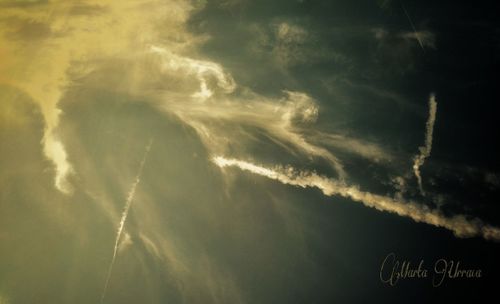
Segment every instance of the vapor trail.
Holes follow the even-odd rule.
[[[325,177],[312,172],[306,172],[298,171],[290,167],[285,168],[281,167],[268,168],[244,161],[235,159],[229,159],[219,156],[215,156],[212,160],[216,165],[222,168],[231,166],[281,182],[281,183],[305,188],[312,187],[320,189],[324,195],[329,196],[338,195],[352,200],[364,204],[365,206],[411,218],[415,221],[425,223],[450,230],[458,237],[466,237],[481,236],[486,239],[491,240],[500,241],[500,229],[486,224],[479,219],[468,219],[463,215],[456,215],[452,217],[446,217],[439,210],[431,209],[427,206],[410,201],[398,200],[394,198],[362,191],[357,186],[349,186],[342,182]]]
[[[402,3],[401,2],[401,6],[415,34],[415,38],[416,38],[423,51],[425,52],[425,49],[423,44],[420,38],[420,36],[419,32],[417,32],[416,28],[413,23],[407,11]]]
[[[107,289],[110,279],[112,273],[112,269],[115,261],[118,249],[119,243],[128,214],[138,185],[140,182],[140,177],[142,173],[146,160],[148,154],[151,148],[153,141],[151,138],[149,142],[146,147],[145,152],[140,164],[139,169],[134,182],[131,187],[127,197],[126,201],[119,224],[116,237],[115,244],[111,261],[108,270],[106,280],[100,302],[102,304],[104,300]]]
[[[432,93],[429,99],[429,114],[428,119],[426,123],[425,146],[418,147],[420,152],[416,157],[415,155],[413,169],[418,182],[420,193],[423,195],[425,195],[422,184],[422,180],[420,171],[420,167],[424,164],[425,159],[430,156],[432,145],[433,132],[435,120],[436,119],[437,103],[435,99],[435,95]]]

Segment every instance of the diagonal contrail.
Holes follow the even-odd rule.
[[[431,93],[429,100],[429,114],[428,119],[426,123],[425,146],[419,147],[420,153],[414,157],[414,161],[413,168],[415,176],[416,176],[420,192],[424,197],[425,195],[422,184],[422,179],[420,171],[420,167],[424,164],[425,159],[430,156],[432,146],[433,132],[435,120],[436,119],[437,103],[435,99],[435,95]]]
[[[401,2],[401,6],[412,28],[415,34],[415,38],[416,38],[423,51],[425,52],[425,49],[423,44],[420,38],[420,35],[411,19],[406,9],[402,3]]]
[[[285,168],[281,167],[266,167],[245,161],[236,159],[230,159],[220,156],[216,156],[212,160],[219,168],[230,167],[236,167],[242,170],[266,177],[273,180],[276,180],[284,184],[305,188],[311,187],[320,189],[325,196],[341,196],[363,204],[368,207],[387,212],[394,213],[400,216],[411,218],[415,221],[445,228],[451,231],[458,237],[466,237],[481,236],[485,239],[495,241],[500,241],[500,229],[485,223],[478,218],[470,219],[463,215],[456,215],[451,217],[445,216],[439,209],[432,209],[427,206],[410,201],[401,200],[387,196],[375,194],[361,190],[356,186],[350,186],[338,180],[334,180],[317,174],[313,172],[298,171],[290,167]]]
[[[106,280],[100,302],[102,304],[104,300],[108,286],[111,276],[113,267],[116,257],[118,249],[119,243],[128,214],[138,185],[140,183],[140,179],[146,160],[148,154],[151,148],[153,141],[154,140],[150,139],[149,143],[146,147],[145,152],[140,164],[139,169],[134,182],[128,194],[126,201],[119,224],[116,237],[115,244],[111,261],[108,270]]]

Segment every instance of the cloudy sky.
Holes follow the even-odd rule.
[[[0,0],[0,303],[357,303],[366,297],[382,302],[412,297],[417,304],[435,297],[453,297],[496,292],[488,286],[498,278],[500,246],[500,179],[497,72],[500,59],[500,28],[494,8],[488,3],[458,4],[453,1],[433,1],[193,0]],[[391,252],[417,265],[421,259],[430,270],[437,259],[459,260],[464,269],[482,269],[481,279],[451,279],[435,289],[429,280],[406,280],[390,288],[379,277],[382,260]]]

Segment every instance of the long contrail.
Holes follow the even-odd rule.
[[[410,218],[417,222],[425,223],[450,230],[458,237],[466,237],[481,236],[486,239],[491,240],[500,241],[500,229],[496,227],[485,224],[479,219],[468,219],[463,215],[456,215],[452,217],[447,217],[436,209],[431,209],[427,206],[410,201],[405,201],[386,196],[374,194],[368,192],[362,191],[356,186],[349,186],[342,182],[325,177],[312,172],[304,172],[298,171],[290,167],[285,168],[281,167],[269,168],[244,161],[235,159],[229,159],[219,156],[215,156],[212,160],[216,165],[222,168],[231,166],[281,182],[281,183],[305,188],[310,187],[318,188],[327,196],[331,196],[338,195],[359,202],[368,207]]]
[[[426,124],[425,145],[420,147],[419,148],[420,153],[414,157],[414,161],[413,168],[415,176],[416,176],[420,192],[424,196],[426,195],[423,189],[420,168],[424,163],[426,158],[430,156],[432,146],[433,132],[436,116],[437,107],[437,103],[435,99],[435,96],[432,92],[429,99],[429,115]]]
[[[416,28],[402,2],[401,5],[401,6],[415,34],[415,38],[416,38],[423,51],[425,52],[425,49],[423,44],[420,38],[420,34],[417,32]]]
[[[146,147],[145,152],[140,164],[139,169],[134,182],[132,185],[127,197],[126,201],[118,227],[112,258],[108,270],[105,284],[103,290],[100,303],[103,303],[106,293],[111,276],[113,267],[116,257],[118,249],[119,244],[123,230],[130,208],[135,195],[136,189],[140,182],[140,178],[146,161],[147,156],[151,148],[153,141],[154,140],[150,139],[149,143]]]

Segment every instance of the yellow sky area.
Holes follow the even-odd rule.
[[[97,1],[84,1],[72,2],[60,0],[35,5],[7,6],[0,11],[0,21],[3,25],[0,30],[0,83],[15,87],[30,96],[35,103],[39,105],[45,121],[45,132],[43,142],[43,149],[46,157],[52,161],[56,168],[56,185],[62,192],[69,192],[68,188],[60,186],[66,184],[65,177],[72,171],[63,145],[56,133],[59,117],[58,104],[71,80],[68,76],[68,69],[77,62],[82,66],[78,71],[84,73],[91,71],[95,61],[117,58],[130,57],[147,49],[150,44],[157,43],[159,39],[173,47],[186,47],[192,40],[190,35],[183,28],[192,8],[185,1],[123,1],[119,0]]]
[[[4,83],[7,82],[7,78],[8,79],[6,74],[8,65],[9,65],[10,59],[10,55],[6,45],[5,45],[2,40],[2,44],[0,46],[0,83]]]
[[[14,102],[8,102],[9,101],[17,99],[19,95],[16,91],[6,88],[0,87],[0,102],[0,111],[0,127],[3,130],[7,129],[14,128],[22,127],[26,125],[33,119],[33,115],[26,109],[25,104],[19,105]]]
[[[183,36],[181,30],[189,11],[189,7],[167,2],[160,6],[160,1],[105,1],[85,2],[51,1],[51,3],[29,7],[13,7],[3,8],[0,16],[4,24],[0,41],[2,46],[0,64],[2,82],[11,84],[27,92],[38,103],[42,106],[46,119],[51,121],[57,118],[51,111],[60,99],[62,91],[69,81],[66,76],[67,70],[74,61],[85,62],[90,65],[92,59],[105,59],[117,56],[129,56],[144,49],[148,44],[155,43],[159,37],[155,27],[162,25],[162,35],[166,34],[165,28],[177,36]]]

